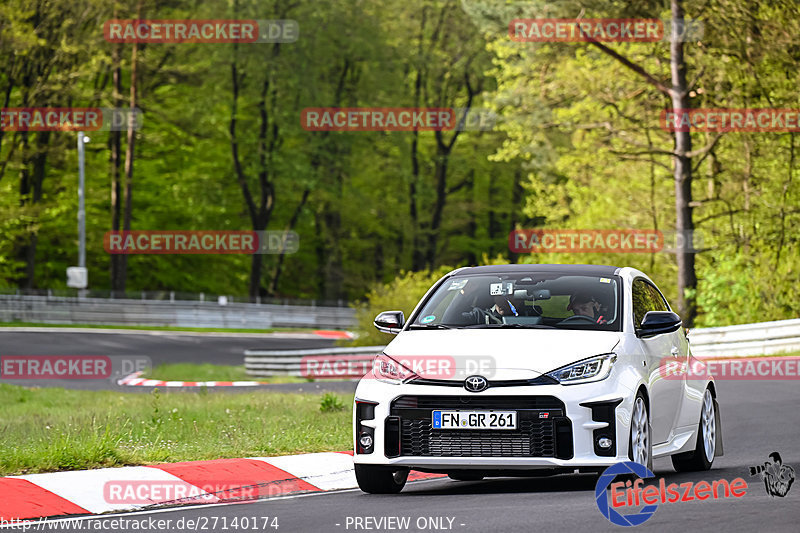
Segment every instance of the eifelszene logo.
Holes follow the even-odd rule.
[[[643,479],[655,477],[653,473],[643,465],[629,461],[614,464],[604,471],[598,480],[595,492],[596,503],[602,514],[612,523],[622,526],[634,526],[644,523],[654,514],[660,503],[687,502],[733,498],[741,498],[745,496],[748,486],[744,479],[739,477],[732,480],[722,479],[711,481],[672,483],[667,484],[664,478],[658,479],[658,484],[644,485]],[[628,477],[632,474],[638,478],[634,480],[612,482],[619,474]],[[631,514],[624,515],[617,511],[626,508],[634,510]]]
[[[764,481],[766,493],[772,496],[785,497],[795,479],[795,474],[794,470],[791,466],[783,464],[779,452],[773,452],[768,456],[772,461],[768,461],[761,465],[750,467],[750,477],[760,475]]]

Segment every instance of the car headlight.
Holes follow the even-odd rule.
[[[616,354],[610,353],[589,358],[560,368],[548,373],[547,376],[554,378],[562,384],[566,385],[598,381],[605,379],[609,376],[613,365],[617,358]]]
[[[406,367],[389,356],[384,354],[377,355],[373,363],[373,372],[376,379],[383,382],[397,385],[419,377],[416,373]]]

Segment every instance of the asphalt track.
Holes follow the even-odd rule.
[[[324,532],[367,531],[548,532],[623,531],[600,515],[594,499],[595,477],[570,475],[547,478],[508,478],[469,482],[434,480],[409,483],[400,495],[388,496],[367,495],[357,490],[324,493],[245,503],[199,506],[156,510],[119,515],[127,519],[137,519],[138,528],[118,525],[115,531],[142,531],[148,520],[172,520],[158,528],[152,521],[149,527],[169,531],[233,531]],[[669,459],[658,459],[654,465],[656,477],[664,476],[666,484],[742,478],[749,484],[744,498],[660,504],[654,515],[645,523],[632,529],[646,531],[693,532],[797,532],[800,528],[800,483],[795,483],[785,498],[769,497],[760,478],[749,476],[749,466],[763,464],[772,451],[780,452],[785,464],[792,465],[800,474],[800,411],[797,407],[797,383],[790,381],[723,381],[718,383],[726,455],[717,458],[711,472],[680,474],[674,472]],[[112,516],[87,518],[81,528],[50,522],[46,527],[51,531],[108,530]],[[373,527],[377,524],[364,518],[409,517],[409,527]],[[439,529],[423,522],[428,516],[442,521]],[[269,526],[276,517],[279,529]],[[249,519],[245,529],[243,517]],[[187,520],[194,520],[190,529]]]
[[[319,338],[289,338],[279,335],[196,334],[171,332],[112,333],[105,331],[88,332],[69,331],[26,332],[6,331],[0,330],[0,355],[30,356],[65,355],[132,356],[148,356],[154,366],[164,363],[208,363],[224,365],[242,365],[245,349],[263,349],[270,350],[323,348],[333,346],[334,340]],[[153,387],[121,387],[111,380],[65,380],[51,379],[25,380],[0,378],[0,383],[23,386],[56,387],[90,390],[120,390],[133,393],[150,392]],[[286,392],[334,391],[351,392],[355,390],[355,382],[319,382],[312,383],[267,385],[260,387]],[[254,387],[220,387],[214,390],[227,393],[248,391]],[[161,388],[169,392],[180,390]],[[190,392],[197,392],[197,387]]]

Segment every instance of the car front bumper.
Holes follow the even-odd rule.
[[[432,471],[469,470],[601,469],[628,458],[628,445],[631,414],[635,393],[617,380],[607,379],[602,381],[577,385],[548,385],[493,387],[479,393],[469,393],[461,387],[405,384],[393,385],[367,377],[359,383],[356,393],[356,404],[368,402],[373,419],[363,419],[364,410],[354,409],[354,460],[356,464],[387,465]],[[464,410],[484,410],[486,405],[504,405],[499,410],[508,410],[511,405],[527,406],[523,400],[531,397],[548,399],[539,410],[520,410],[520,424],[525,417],[536,419],[539,411],[550,411],[556,416],[540,421],[553,423],[553,433],[546,432],[547,424],[530,423],[540,429],[527,436],[511,439],[507,430],[434,430],[424,420],[432,409],[451,409],[465,399]],[[423,409],[405,411],[396,405],[408,405],[408,398],[428,397]],[[372,436],[373,444],[367,451],[359,444],[359,437],[366,433]],[[611,449],[599,448],[598,441],[601,437],[612,438]],[[450,444],[441,446],[442,432],[457,431],[463,439],[448,434],[444,440]],[[557,400],[560,404],[557,409],[551,399]],[[442,406],[435,405],[440,398]]]

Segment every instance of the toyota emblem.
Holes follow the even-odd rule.
[[[467,391],[474,392],[480,392],[488,388],[488,383],[487,379],[482,376],[470,376],[465,379],[464,387]]]

